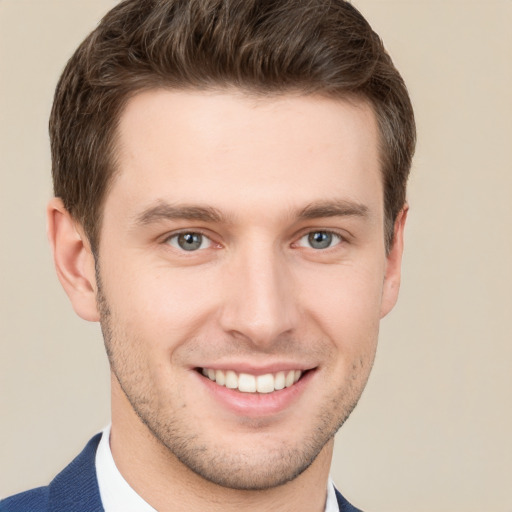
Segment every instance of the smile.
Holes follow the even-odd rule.
[[[300,370],[281,371],[274,373],[269,373],[262,375],[254,375],[247,373],[237,373],[231,370],[217,370],[205,368],[199,369],[203,375],[220,386],[239,391],[243,393],[270,393],[291,387],[300,379],[304,372]]]

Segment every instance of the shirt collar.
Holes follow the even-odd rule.
[[[157,512],[154,508],[149,505],[143,498],[138,495],[132,487],[128,484],[116,467],[109,444],[111,425],[108,425],[103,431],[102,436],[96,454],[96,467],[97,477],[101,499],[105,512]]]

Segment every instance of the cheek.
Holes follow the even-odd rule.
[[[367,350],[374,351],[379,325],[383,284],[383,278],[380,271],[375,271],[376,266],[358,267],[351,265],[344,265],[335,269],[303,275],[301,279],[301,292],[302,306],[308,316],[312,317],[317,325],[322,329],[338,348],[342,348],[344,352],[363,352]]]
[[[190,269],[175,269],[163,267],[146,268],[138,271],[134,269],[128,272],[119,268],[112,272],[110,282],[115,284],[108,292],[109,303],[116,314],[119,324],[124,325],[127,332],[140,335],[143,342],[151,340],[152,345],[175,343],[181,336],[188,337],[193,335],[214,308],[214,292],[217,288],[208,273]]]

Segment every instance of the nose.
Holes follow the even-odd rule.
[[[260,247],[253,250],[244,251],[234,257],[235,261],[231,261],[226,280],[223,284],[224,292],[224,302],[221,312],[220,320],[222,329],[231,335],[245,340],[263,349],[271,347],[276,341],[285,335],[289,335],[296,329],[299,318],[292,273],[284,255],[278,254],[272,249],[265,251]]]

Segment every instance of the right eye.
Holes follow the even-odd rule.
[[[207,237],[201,233],[197,232],[183,232],[170,236],[165,242],[177,249],[186,251],[191,252],[209,248],[212,244],[212,241]]]

